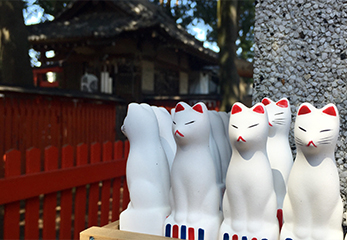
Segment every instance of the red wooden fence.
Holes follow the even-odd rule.
[[[116,125],[116,107],[122,104],[116,101],[105,101],[83,98],[60,96],[53,96],[41,94],[33,94],[13,92],[6,92],[0,98],[0,157],[2,158],[6,151],[13,148],[22,152],[31,147],[39,148],[42,154],[46,146],[55,146],[59,149],[63,146],[67,144],[74,146],[82,142],[88,144],[95,142],[115,141],[116,137],[116,129],[121,127]],[[4,176],[3,166],[3,162],[0,160],[0,178]],[[22,166],[21,173],[24,173],[25,169],[24,155],[22,153]],[[61,153],[59,150],[59,159]]]
[[[5,168],[5,177],[0,180],[0,205],[3,205],[3,227],[3,234],[0,239],[78,239],[79,232],[90,226],[101,226],[118,219],[120,211],[126,208],[129,198],[125,180],[125,174],[126,160],[129,148],[129,142],[113,142],[87,144],[83,143],[75,147],[68,145],[61,148],[61,166],[59,166],[59,149],[52,145],[43,150],[44,161],[40,162],[42,151],[38,148],[31,148],[25,151],[25,173],[21,173],[21,151],[14,149],[6,152],[4,156]]]
[[[122,117],[118,110],[124,111],[125,107],[124,102],[116,97],[101,95],[95,95],[78,92],[66,92],[55,89],[50,91],[41,89],[24,89],[16,87],[0,86],[0,239],[68,239],[77,238],[80,231],[90,226],[103,225],[111,221],[118,219],[119,211],[124,208],[129,200],[125,180],[125,167],[126,155],[129,147],[128,142],[115,142],[117,138],[116,133],[120,127],[120,121]]]

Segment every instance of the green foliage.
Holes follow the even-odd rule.
[[[180,0],[178,5],[175,5],[176,1],[171,1],[171,9],[170,14],[174,20],[185,28],[187,28],[190,24],[195,27],[199,22],[203,22],[207,27],[207,32],[206,41],[211,42],[217,42],[218,33],[217,28],[217,0]],[[238,41],[236,42],[238,51],[238,57],[245,59],[252,59],[254,55],[253,48],[254,39],[253,35],[255,12],[255,0],[238,0],[238,16],[239,22]],[[164,7],[168,10],[167,1],[164,0]],[[159,4],[159,0],[151,0],[155,3]]]
[[[38,4],[39,5],[44,9],[45,13],[50,15],[55,16],[63,10],[71,0],[35,0],[34,4]]]
[[[72,0],[23,0],[24,4],[24,17],[29,20],[32,16],[36,17],[40,16],[39,22],[44,22],[48,20],[51,20],[61,12]]]
[[[253,0],[246,0],[244,1],[239,1],[238,4],[239,26],[240,26],[239,35],[239,40],[238,47],[242,49],[241,53],[239,55],[240,58],[247,59],[253,58],[254,54],[253,50],[254,36],[254,32],[255,10],[255,1]]]

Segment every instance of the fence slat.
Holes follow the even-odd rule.
[[[122,205],[122,210],[125,210],[127,207],[130,201],[129,192],[127,184],[126,178],[124,175],[123,180],[123,190]]]
[[[97,183],[92,183],[90,184],[89,195],[88,216],[88,227],[94,226],[98,225],[98,211],[99,191],[99,182],[95,182]],[[100,143],[95,143],[91,145],[91,149],[90,153],[91,153],[90,159],[90,163],[92,164],[97,163],[101,161],[101,147]]]
[[[85,229],[86,204],[86,186],[80,186],[76,188],[75,199],[75,212],[74,233],[74,239],[78,239],[79,237],[79,232]],[[88,163],[88,145],[84,144],[80,144],[77,146],[76,157],[76,165],[79,166],[87,165]]]
[[[101,217],[100,224],[101,226],[105,225],[109,223],[109,218],[110,202],[110,198],[111,180],[106,180],[102,182],[101,201]],[[107,162],[112,160],[112,144],[111,142],[107,142],[103,144],[103,153],[102,160],[103,162]]]
[[[127,159],[128,157],[129,152],[130,148],[130,144],[128,140],[127,139],[124,143],[124,158]]]
[[[25,130],[25,134],[27,135],[27,148],[30,147],[37,147],[39,146],[34,146],[33,135],[34,126],[33,117],[33,112],[34,112],[33,108],[33,104],[32,100],[27,100],[26,111],[27,109],[27,126]]]
[[[44,196],[43,211],[43,238],[46,239],[55,239],[56,237],[56,213],[57,197],[57,193],[49,193],[51,194],[47,194]],[[45,156],[44,160],[45,166],[45,171],[47,171],[54,170],[58,168],[58,149],[52,146],[45,149]]]
[[[20,117],[19,119],[18,105],[17,105],[15,100],[12,100],[12,129],[11,133],[12,147],[13,145],[15,149],[21,150],[19,147],[20,136],[19,127],[18,128]]]
[[[28,147],[26,145],[26,138],[25,131],[27,122],[26,118],[26,109],[24,108],[25,100],[19,99],[18,98],[17,107],[16,105],[17,111],[16,110],[17,117],[18,138],[17,141],[18,147],[16,148],[24,154],[21,154],[21,166],[22,172],[23,174],[26,170],[26,158],[25,160],[26,153],[25,153]]]
[[[121,187],[121,178],[115,178],[113,182],[113,186],[112,197],[113,201],[112,202],[112,221],[115,221],[119,219],[120,210],[121,204],[121,191],[120,193]],[[117,160],[122,159],[123,157],[124,149],[124,145],[122,141],[118,141],[114,143],[114,159]]]
[[[12,145],[11,140],[11,136],[12,120],[13,116],[12,115],[12,110],[10,101],[11,101],[10,99],[6,99],[5,102],[5,112],[4,110],[5,115],[5,119],[4,126],[7,126],[3,129],[5,130],[4,137],[5,138],[4,145],[5,155],[6,153],[6,151],[12,148],[14,148],[16,147]]]
[[[120,141],[116,141],[114,144],[114,158],[115,160],[122,159],[124,154],[124,144],[123,142],[119,140]]]
[[[112,221],[115,221],[119,219],[120,209],[120,201],[121,193],[120,195],[121,183],[121,178],[115,178],[113,182],[112,201]]]
[[[37,239],[39,238],[39,234],[38,223],[39,219],[40,201],[38,196],[36,197],[30,198],[26,200],[25,207],[25,239]],[[38,173],[41,169],[41,161],[40,159],[41,153],[40,149],[36,148],[31,148],[26,151],[26,174]]]
[[[19,228],[20,212],[19,214],[20,207],[20,203],[21,202],[17,201],[12,203],[6,204],[4,208],[4,239],[19,239]],[[20,151],[16,150],[9,150],[5,155],[5,178],[8,178],[18,176],[21,174],[21,155]],[[15,189],[11,189],[11,191],[16,191]]]
[[[102,182],[101,202],[101,210],[100,225],[103,226],[109,223],[109,218],[110,200],[110,194],[111,184],[111,180],[106,180]]]
[[[59,235],[61,239],[71,239],[72,233],[71,228],[72,230],[72,189],[66,189],[68,190],[63,190],[61,193],[61,205],[60,218],[61,218],[60,225],[60,235]],[[62,148],[62,169],[66,168],[70,168],[74,166],[74,150],[72,146],[68,145]]]
[[[1,98],[0,101],[0,132],[1,136],[5,136],[5,131],[6,133],[4,122],[5,124],[5,115],[4,98]],[[4,162],[3,160],[5,152],[5,139],[6,138],[2,137],[0,139],[0,178],[3,178],[4,176]]]
[[[43,105],[41,110],[42,112],[42,121],[43,119],[42,126],[42,135],[41,140],[42,148],[47,147],[45,146],[50,146],[52,145],[50,139],[48,138],[49,128],[49,113],[47,105],[48,103],[45,101],[43,101],[42,105]]]
[[[129,192],[127,184],[126,177],[124,177],[123,188],[123,204],[122,209],[126,209],[127,206],[130,201]],[[128,157],[130,146],[130,144],[128,140],[124,142],[124,158],[127,159]]]

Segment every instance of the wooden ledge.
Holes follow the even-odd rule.
[[[166,240],[169,238],[160,236],[145,234],[138,233],[123,231],[119,230],[119,221],[116,221],[114,222],[102,227],[91,227],[81,232],[80,233],[80,240],[140,240],[138,239],[145,240]]]

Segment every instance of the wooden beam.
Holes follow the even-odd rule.
[[[124,231],[118,230],[118,228],[119,222],[117,221],[103,227],[92,227],[85,230],[80,233],[80,240],[88,240],[92,239],[97,240],[140,240],[138,239],[145,240],[166,240],[171,239],[166,237],[139,233]]]
[[[41,194],[46,194],[84,185],[91,183],[114,178],[124,176],[126,165],[126,160],[115,160],[111,161],[98,163],[64,169],[55,170],[12,177],[6,178],[0,180],[0,193],[1,191],[0,205],[25,199],[37,196]]]

